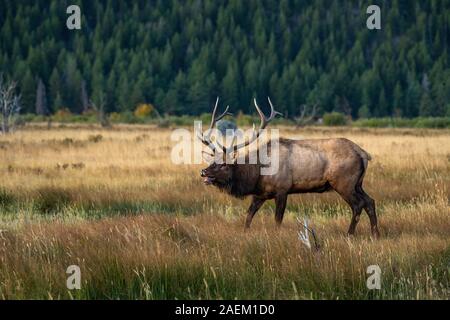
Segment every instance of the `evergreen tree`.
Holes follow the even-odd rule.
[[[55,111],[60,107],[62,106],[61,91],[61,79],[59,75],[58,70],[54,68],[50,77],[49,83],[49,87],[50,97],[52,98],[51,101],[50,105],[51,105],[53,110]],[[56,101],[58,96],[60,101]]]
[[[399,82],[397,82],[397,83],[394,90],[393,101],[393,105],[396,117],[397,116],[401,116],[402,114],[402,107],[405,102],[403,99],[401,86]]]
[[[221,89],[221,94],[225,97],[227,104],[229,104],[238,107],[239,105],[239,83],[237,65],[236,60],[231,59],[228,66],[226,74],[222,82]]]
[[[42,79],[39,79],[36,93],[36,97],[35,110],[36,114],[46,116],[44,115],[48,115],[49,111],[48,111],[46,95],[46,89]]]
[[[35,110],[36,90],[37,84],[31,73],[32,72],[28,69],[24,77],[21,82],[20,86],[21,90],[21,95],[22,113],[33,113]]]
[[[89,99],[87,91],[86,82],[83,80],[82,79],[81,86],[80,99],[82,104],[82,108],[83,112],[86,112],[89,108]]]
[[[363,105],[358,111],[358,117],[364,119],[370,118],[371,114],[370,113],[369,107],[368,109],[367,105]]]
[[[432,100],[428,91],[425,91],[422,95],[421,102],[420,100],[419,115],[425,117],[434,116],[435,114],[434,106]]]
[[[81,74],[78,68],[76,60],[73,56],[69,56],[65,66],[64,79],[64,85],[63,89],[61,93],[63,97],[65,103],[68,108],[73,112],[78,113],[82,112],[82,106],[80,98],[82,78]]]
[[[62,98],[60,93],[58,92],[56,95],[56,96],[54,100],[54,106],[55,110],[59,110],[63,108],[64,106]]]
[[[408,117],[417,117],[419,114],[419,107],[421,96],[422,91],[419,83],[413,74],[410,73],[408,76],[408,87],[405,96],[405,101],[403,109],[404,111],[404,115]]]

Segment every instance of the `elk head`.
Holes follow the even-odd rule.
[[[255,107],[261,119],[261,122],[258,130],[255,130],[255,126],[253,126],[252,136],[247,140],[237,145],[237,136],[235,132],[233,136],[231,144],[227,147],[223,145],[216,139],[213,144],[211,140],[211,133],[214,128],[217,121],[230,114],[228,111],[229,107],[219,116],[216,115],[218,106],[219,98],[217,98],[212,115],[211,123],[206,135],[198,133],[198,137],[204,145],[211,149],[212,153],[208,153],[214,160],[209,166],[201,171],[201,175],[204,179],[204,183],[208,185],[212,184],[221,188],[229,186],[233,176],[233,170],[236,165],[237,155],[238,150],[246,147],[257,139],[269,123],[274,119],[276,115],[282,115],[275,110],[269,97],[268,99],[271,109],[270,117],[266,117],[259,107],[255,98],[254,102]]]

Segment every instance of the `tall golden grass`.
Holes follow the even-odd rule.
[[[135,126],[117,126],[108,131],[94,127],[66,125],[49,130],[36,126],[0,138],[0,297],[7,299],[33,298],[44,299],[114,299],[119,298],[156,299],[188,298],[363,299],[450,299],[450,213],[449,206],[450,184],[450,130],[315,128],[300,129],[280,128],[282,136],[315,138],[343,136],[356,142],[372,155],[365,181],[365,188],[376,200],[380,223],[381,241],[371,241],[368,220],[364,215],[358,227],[356,237],[349,239],[345,235],[350,219],[350,209],[334,193],[290,196],[284,225],[278,230],[273,220],[273,204],[266,204],[256,216],[250,232],[244,232],[243,223],[248,200],[238,200],[202,184],[198,170],[205,165],[174,165],[170,160],[171,147],[170,130]],[[298,241],[297,233],[300,229],[296,222],[297,216],[308,216],[322,243],[320,252],[311,252]],[[79,265],[82,273],[82,290],[70,291],[66,288],[66,268],[73,264]],[[382,271],[382,290],[367,290],[367,266],[377,264]]]

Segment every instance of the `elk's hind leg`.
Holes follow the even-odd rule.
[[[363,190],[361,185],[360,185],[356,188],[358,192],[358,193],[364,201],[364,208],[370,219],[372,236],[377,239],[378,239],[380,235],[379,233],[377,219],[375,205],[375,201]]]
[[[353,188],[349,191],[345,190],[335,189],[335,191],[339,193],[341,197],[345,200],[350,207],[352,211],[352,219],[348,231],[348,235],[354,235],[357,225],[359,221],[362,210],[365,204],[363,197]]]
[[[364,202],[362,198],[355,192],[353,192],[348,199],[344,198],[351,208],[352,212],[352,218],[348,231],[348,235],[354,235],[358,221],[359,223],[361,213],[364,206]]]

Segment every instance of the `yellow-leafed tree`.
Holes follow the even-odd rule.
[[[148,103],[142,103],[138,105],[134,112],[134,115],[137,117],[141,118],[145,118],[149,116],[153,113],[155,109],[153,105]]]

